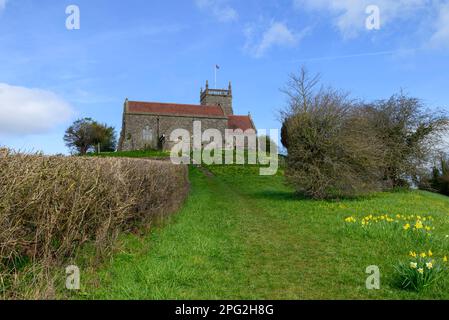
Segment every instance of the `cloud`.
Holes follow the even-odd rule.
[[[434,27],[434,32],[429,42],[429,45],[434,48],[449,48],[449,3],[441,6],[439,12],[438,17],[435,22]]]
[[[6,1],[8,0],[0,0],[0,11],[4,9],[6,5]]]
[[[230,22],[234,21],[238,19],[238,14],[236,10],[228,4],[226,0],[195,0],[197,7],[203,11],[209,12],[216,18],[221,22]]]
[[[48,132],[58,125],[68,120],[73,114],[71,106],[52,92],[38,89],[32,89],[0,83],[0,134],[11,135],[42,134]]]
[[[330,14],[334,25],[338,28],[344,38],[353,38],[358,36],[365,28],[365,21],[368,16],[366,10],[369,5],[376,5],[380,8],[382,26],[401,19],[404,19],[421,10],[428,10],[433,7],[440,5],[444,0],[376,0],[293,0],[295,8],[299,10],[304,9],[308,11],[322,11]]]
[[[247,42],[245,48],[249,53],[255,57],[260,57],[264,55],[268,50],[275,46],[280,47],[295,47],[300,41],[308,32],[309,29],[305,29],[301,32],[297,33],[289,29],[284,23],[278,22],[272,22],[270,26],[263,32],[259,40],[256,40],[257,36],[256,34],[257,32],[255,26],[248,26],[245,30],[245,34],[247,38]]]

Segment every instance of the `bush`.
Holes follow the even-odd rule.
[[[303,69],[299,76],[292,75],[288,87],[285,91],[290,99],[288,109],[282,113],[284,121],[282,132],[282,142],[288,150],[286,176],[289,183],[295,187],[297,191],[314,198],[321,198],[355,196],[371,192],[380,189],[379,168],[382,162],[381,146],[369,123],[355,103],[347,98],[347,94],[341,93],[332,89],[322,89],[316,90],[317,78],[310,78]]]
[[[388,187],[401,187],[408,186],[411,181],[417,182],[418,178],[428,162],[430,157],[437,150],[436,146],[440,145],[442,136],[447,132],[449,123],[446,115],[442,112],[428,111],[424,105],[419,99],[407,96],[403,92],[387,99],[364,105],[364,112],[376,134],[382,143],[384,158],[382,170],[384,184]]]
[[[22,279],[26,276],[21,273],[22,264],[37,265],[45,274],[52,266],[62,264],[75,255],[80,246],[87,242],[93,243],[99,254],[106,253],[119,233],[131,230],[140,224],[152,221],[155,217],[166,215],[179,207],[186,197],[188,187],[187,168],[183,166],[176,166],[171,163],[147,160],[127,159],[63,157],[47,157],[35,155],[13,154],[4,151],[0,157],[0,294],[17,294],[12,286],[14,279]]]

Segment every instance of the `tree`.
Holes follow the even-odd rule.
[[[439,167],[435,166],[432,171],[432,176],[430,180],[430,185],[432,190],[440,193],[449,196],[449,159],[445,156],[440,156]]]
[[[287,87],[283,90],[288,98],[287,107],[280,113],[283,120],[282,141],[288,152],[286,174],[287,181],[298,191],[314,198],[323,198],[345,196],[353,196],[371,192],[379,189],[379,166],[382,160],[381,146],[369,123],[357,103],[348,98],[348,94],[340,92],[331,88],[318,88],[319,76],[310,77],[304,67],[298,75],[291,75]]]
[[[106,124],[101,124],[95,123],[94,126],[95,138],[94,140],[95,146],[100,146],[100,152],[112,152],[116,150],[117,142],[115,128],[111,127]]]
[[[401,92],[400,94],[394,95],[387,100],[382,100],[369,104],[365,104],[364,111],[368,119],[382,143],[384,156],[382,171],[384,181],[388,187],[396,187],[407,186],[411,180],[416,181],[416,177],[422,172],[429,159],[434,153],[437,145],[439,145],[443,134],[447,131],[449,123],[447,118],[444,113],[428,111],[419,99],[407,96]]]
[[[64,140],[68,148],[82,155],[84,155],[91,150],[95,150],[99,144],[100,146],[100,151],[114,151],[116,146],[116,138],[115,129],[104,124],[100,124],[90,118],[84,118],[76,121],[67,129],[64,136]]]

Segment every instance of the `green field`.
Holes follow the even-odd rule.
[[[219,166],[206,169],[190,168],[191,194],[183,209],[174,215],[163,226],[155,227],[146,236],[126,235],[119,240],[119,251],[99,267],[82,271],[82,292],[73,298],[102,299],[424,299],[449,298],[449,277],[441,279],[421,294],[401,289],[395,284],[395,272],[392,266],[400,260],[409,261],[408,253],[412,250],[419,252],[431,249],[437,257],[449,252],[449,198],[421,191],[406,191],[380,194],[362,199],[338,201],[317,201],[296,197],[290,188],[285,186],[283,176],[259,177],[257,167],[229,166]],[[434,218],[432,236],[425,240],[407,235],[401,226],[375,226],[371,229],[364,229],[360,224],[346,224],[345,218],[352,216],[358,219],[369,214],[378,215],[430,215]],[[379,265],[381,273],[381,290],[367,290],[365,268],[371,265]]]

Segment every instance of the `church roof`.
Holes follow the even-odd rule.
[[[236,130],[236,129],[240,129],[244,131],[248,130],[249,129],[255,129],[255,128],[250,116],[249,116],[230,115],[229,117],[228,115],[228,128]]]
[[[132,113],[146,113],[162,115],[189,116],[212,117],[226,117],[223,110],[220,106],[208,106],[200,105],[178,104],[169,103],[149,102],[128,101],[128,108],[127,112]]]
[[[174,116],[180,116],[221,118],[228,119],[228,128],[233,130],[240,129],[244,131],[255,128],[254,124],[250,116],[245,116],[235,115],[225,116],[223,109],[219,106],[213,106],[182,104],[151,102],[129,101],[127,103],[127,113],[163,115]]]

